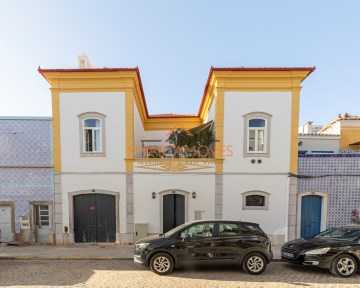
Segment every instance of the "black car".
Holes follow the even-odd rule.
[[[160,275],[165,275],[170,273],[174,267],[180,267],[190,265],[205,264],[241,264],[244,270],[251,274],[260,274],[265,271],[266,266],[272,259],[271,242],[267,236],[256,223],[235,221],[215,220],[206,220],[201,221],[192,221],[179,226],[165,233],[145,238],[136,242],[134,250],[134,263],[144,266],[150,266],[151,270]]]
[[[330,271],[333,275],[343,277],[349,277],[358,271],[360,264],[360,226],[341,226],[343,227],[332,228],[310,238],[302,238],[287,242],[282,247],[282,260],[295,264],[316,266],[322,268],[330,269]]]

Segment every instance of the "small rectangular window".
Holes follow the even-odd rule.
[[[245,210],[268,210],[269,200],[269,193],[262,191],[250,191],[242,193],[242,209]]]
[[[248,195],[250,196],[246,196],[246,206],[265,206],[265,196],[259,195]]]

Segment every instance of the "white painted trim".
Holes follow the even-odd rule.
[[[165,190],[157,193],[157,198],[159,199],[160,203],[160,209],[159,213],[160,223],[159,228],[160,226],[160,232],[163,233],[163,198],[165,195],[172,194],[177,194],[185,196],[185,223],[188,222],[188,216],[189,198],[191,194],[192,193],[183,190],[175,189],[168,189],[170,190]]]
[[[297,238],[300,237],[301,229],[301,209],[302,197],[311,195],[312,196],[318,196],[322,197],[321,212],[320,231],[326,230],[327,225],[328,201],[328,193],[320,191],[314,191],[310,190],[312,191],[305,191],[298,193],[297,202],[298,203],[297,208]]]

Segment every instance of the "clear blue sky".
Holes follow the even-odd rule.
[[[95,67],[139,67],[150,114],[167,113],[197,113],[210,67],[261,66],[316,66],[317,70],[303,82],[301,101],[300,123],[311,120],[318,124],[326,124],[340,113],[360,114],[360,95],[358,85],[360,81],[360,1],[302,0],[245,1],[193,0],[169,1],[89,1],[70,0],[52,1],[11,0],[0,2],[0,116],[51,116],[51,106],[49,85],[37,71],[38,66],[45,68],[77,68],[77,55],[85,52]]]

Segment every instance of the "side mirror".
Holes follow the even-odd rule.
[[[189,241],[190,237],[190,235],[188,234],[181,236],[182,242],[186,242]]]

